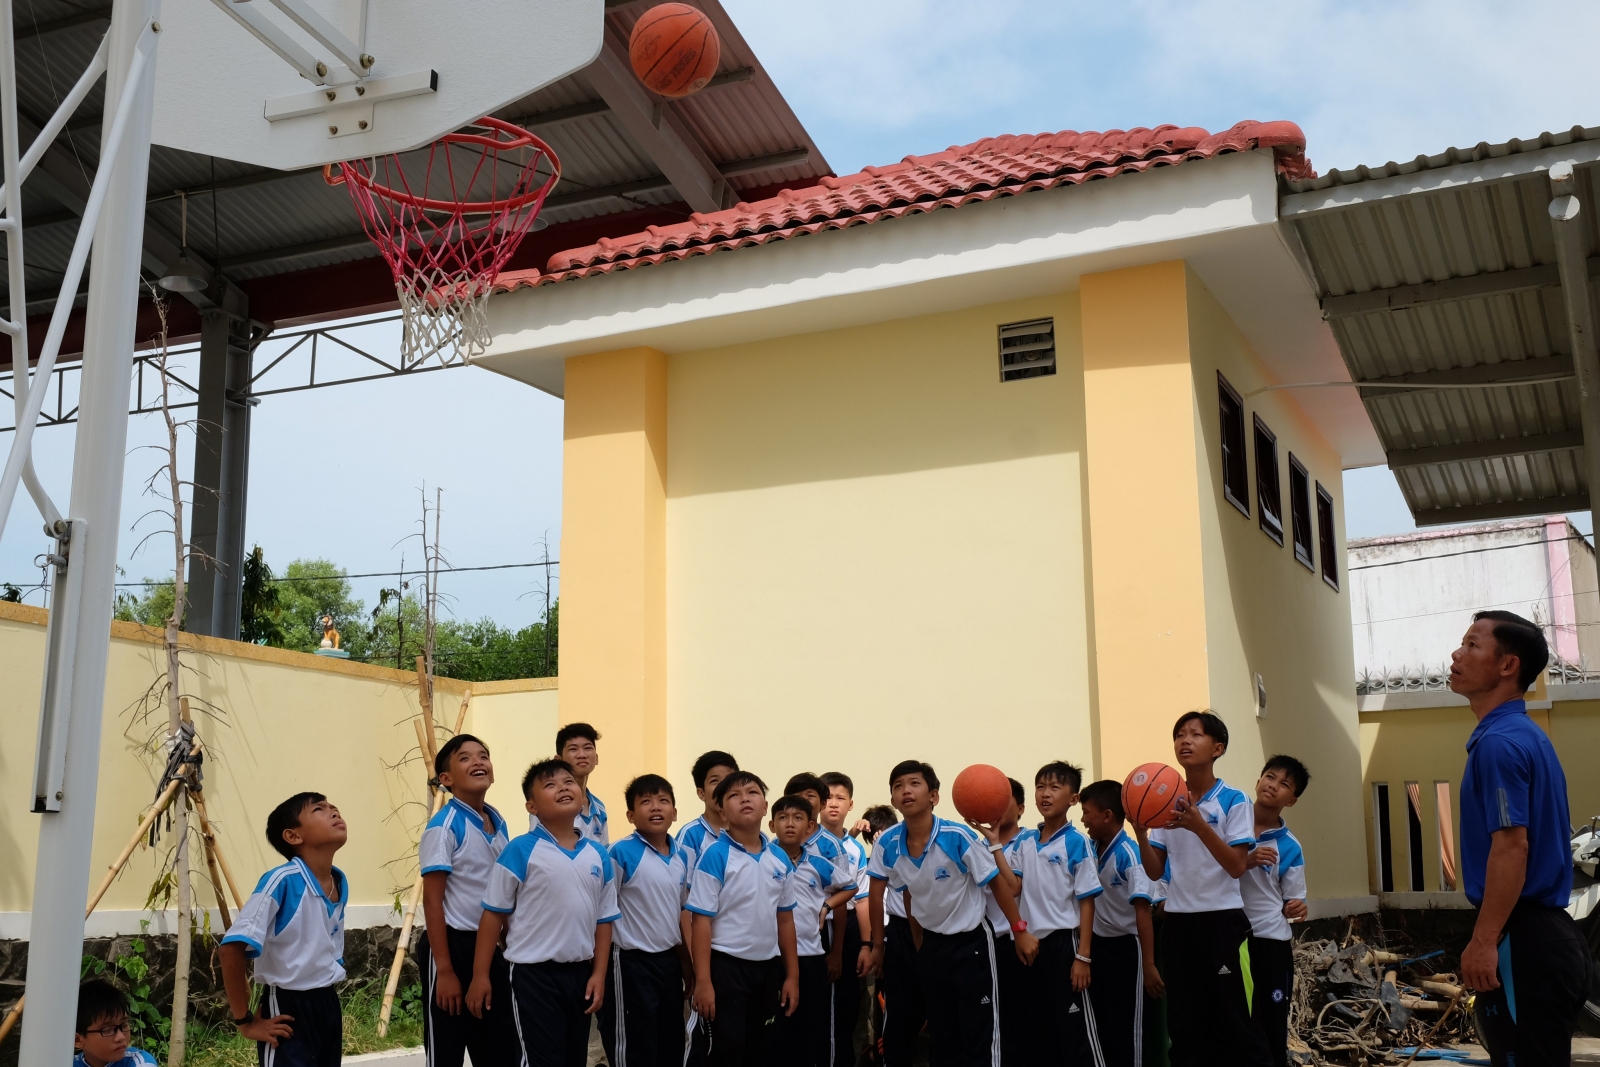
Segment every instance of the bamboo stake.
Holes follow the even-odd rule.
[[[209,843],[237,909],[243,909],[245,899],[238,888],[231,870],[215,839],[215,831],[208,817],[202,792],[194,791],[189,794],[194,802],[201,824],[202,831]]]

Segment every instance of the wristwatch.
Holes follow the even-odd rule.
[[[249,1024],[255,1020],[255,1016],[253,1010],[248,1010],[243,1017],[236,1018],[232,1019],[236,1027],[242,1027]]]
[[[1028,921],[1020,919],[1011,924],[1011,930],[1015,933],[1027,932],[1028,927]]]

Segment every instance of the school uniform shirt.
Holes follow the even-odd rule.
[[[495,808],[484,805],[493,831],[484,831],[484,820],[468,805],[453,796],[428,822],[423,832],[419,848],[422,875],[441,872],[449,875],[445,882],[444,915],[447,926],[459,930],[476,930],[482,919],[482,904],[491,867],[509,842],[507,823]]]
[[[692,875],[707,847],[721,835],[703,816],[697,817],[684,827],[676,836],[677,847],[684,853],[687,872]],[[686,892],[688,886],[686,878]]]
[[[107,1063],[105,1067],[157,1067],[158,1062],[153,1055],[141,1049],[134,1047],[129,1047],[123,1057],[119,1060]],[[89,1067],[83,1051],[78,1051],[75,1055],[73,1062],[73,1067]]]
[[[1111,937],[1138,934],[1134,902],[1141,900],[1153,906],[1156,899],[1155,890],[1143,867],[1138,846],[1125,829],[1102,849],[1097,842],[1090,840],[1095,849],[1098,878],[1105,893],[1096,900],[1095,920],[1093,930],[1095,937]]]
[[[802,956],[818,956],[825,952],[818,918],[827,899],[835,893],[845,889],[855,889],[853,870],[838,841],[823,829],[803,846],[800,859],[789,875],[791,882],[788,893],[796,902],[797,955]]]
[[[839,839],[842,847],[851,865],[853,881],[859,890],[847,906],[852,910],[856,907],[856,903],[867,899],[870,892],[870,886],[867,878],[866,869],[868,858],[868,850],[857,838],[847,835]]]
[[[924,929],[943,934],[961,934],[972,930],[985,920],[985,895],[982,891],[998,874],[998,868],[986,845],[968,827],[935,816],[927,847],[922,855],[914,858],[907,852],[905,823],[898,823],[879,836],[868,867],[869,877],[888,882],[888,891],[899,892],[910,889],[910,913]]]
[[[779,911],[794,911],[797,905],[789,875],[796,867],[776,843],[761,834],[759,848],[752,853],[725,832],[710,844],[693,872],[686,910],[712,918],[712,950],[751,961],[767,960],[779,955],[777,916]]]
[[[996,891],[1003,891],[997,878],[985,887],[985,915],[995,934],[1000,937],[1011,938],[1012,932],[1009,921],[1005,916],[995,896]],[[1020,831],[1005,847],[1000,853],[994,854],[998,863],[1002,861],[1009,864],[1014,874],[1021,876],[1021,871],[1016,862],[1016,848],[1021,836]]]
[[[1148,833],[1150,845],[1165,852],[1170,883],[1165,907],[1169,913],[1193,913],[1243,908],[1239,881],[1225,871],[1196,834],[1188,830],[1156,828]],[[1195,806],[1228,846],[1254,845],[1253,806],[1243,793],[1219,779]]]
[[[254,960],[254,980],[261,985],[299,991],[323,988],[345,980],[346,974],[343,959],[346,903],[349,895],[347,877],[337,868],[333,869],[338,901],[329,900],[320,882],[299,857],[265,873],[239,912],[222,942],[244,944],[247,957]]]
[[[482,909],[508,915],[505,957],[510,963],[573,962],[593,959],[595,926],[619,919],[614,867],[609,853],[594,840],[580,836],[574,849],[567,851],[541,823],[536,829],[513,840],[500,855],[490,873]]]
[[[595,841],[604,848],[609,846],[608,816],[605,806],[601,800],[591,792],[586,792],[588,802],[586,810],[580,812],[575,818],[575,827],[582,836]]]
[[[610,853],[616,872],[619,919],[614,927],[613,944],[622,949],[661,952],[674,948],[682,941],[679,922],[686,872],[683,853],[672,837],[668,835],[668,851],[664,856],[636,831],[611,847]]]
[[[1285,941],[1292,940],[1291,926],[1283,911],[1285,901],[1292,899],[1305,899],[1306,885],[1303,848],[1285,824],[1260,834],[1256,847],[1271,846],[1277,850],[1278,860],[1272,866],[1250,868],[1240,880],[1243,904],[1255,937]]]
[[[1029,925],[1029,932],[1041,939],[1056,931],[1077,929],[1080,923],[1079,902],[1103,894],[1088,837],[1068,821],[1046,840],[1038,829],[1025,830],[1016,837],[1016,865],[1022,877],[1022,893],[1019,901],[1021,916]]]

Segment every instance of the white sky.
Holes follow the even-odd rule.
[[[1600,78],[1591,51],[1600,34],[1600,7],[1552,3],[1422,2],[1067,2],[1060,0],[819,0],[799,5],[760,0],[723,1],[838,174],[998,134],[1179,124],[1221,130],[1242,119],[1293,119],[1308,133],[1308,155],[1319,170],[1382,162],[1600,121]],[[484,371],[470,369],[268,398],[254,412],[248,535],[278,568],[295,556],[326,555],[355,573],[398,567],[402,550],[414,562],[419,486],[445,487],[444,544],[458,566],[538,560],[545,536],[555,556],[560,531],[560,401]],[[523,625],[537,616],[542,581],[533,570],[447,576],[455,614]],[[1346,475],[1348,534],[1361,537],[1412,528],[1392,476],[1380,468]],[[22,584],[38,575],[30,560],[45,547],[31,503],[20,493],[0,549],[0,578]],[[73,430],[41,429],[35,449],[42,476],[61,504],[68,495]],[[128,526],[153,504],[138,488],[161,461],[152,451],[130,452],[124,510]],[[130,578],[169,573],[170,548],[153,541],[130,559],[137,535],[123,534],[121,558]],[[158,416],[134,417],[129,448],[160,440]],[[370,607],[383,580],[363,578],[354,585]]]

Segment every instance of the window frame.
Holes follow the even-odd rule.
[[[1289,478],[1290,529],[1295,559],[1315,574],[1313,536],[1313,519],[1310,488],[1311,480],[1307,469],[1291,450],[1288,454]]]
[[[1334,516],[1333,497],[1319,482],[1315,482],[1318,539],[1321,558],[1319,572],[1324,582],[1337,592],[1340,588],[1338,570]]]
[[[1217,375],[1219,400],[1219,449],[1221,462],[1223,497],[1246,518],[1250,518],[1249,485],[1249,464],[1245,423],[1245,408],[1243,398],[1219,371]],[[1238,458],[1237,483],[1233,480],[1230,457],[1236,453]],[[1237,428],[1237,442],[1230,441],[1230,429]],[[1236,418],[1229,410],[1230,403],[1236,411]],[[1242,497],[1235,489],[1242,490]]]
[[[1279,468],[1277,436],[1257,414],[1252,413],[1252,449],[1256,462],[1256,484],[1258,527],[1281,547],[1284,543],[1281,473]],[[1270,472],[1263,469],[1263,441],[1271,455]]]

